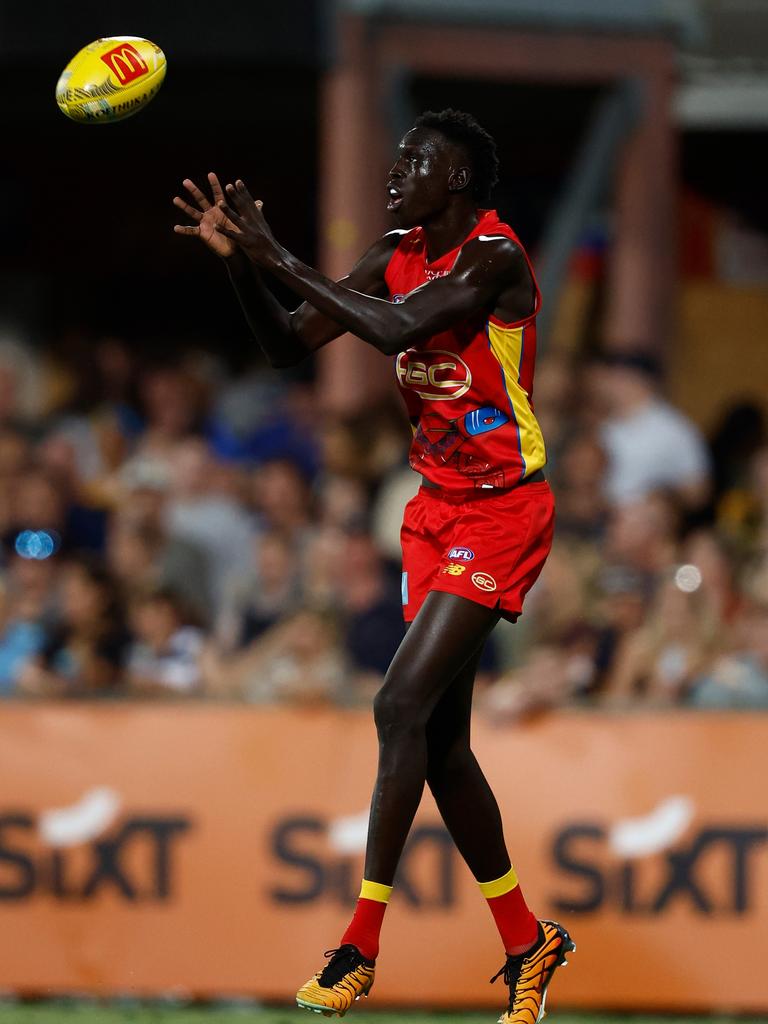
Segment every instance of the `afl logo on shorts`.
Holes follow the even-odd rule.
[[[475,554],[471,549],[464,547],[453,547],[446,557],[450,560],[471,561],[475,558]]]
[[[413,390],[423,399],[435,401],[440,400],[452,400],[463,396],[470,388],[472,379],[469,367],[457,354],[446,350],[435,350],[425,351],[408,350],[399,354],[396,363],[396,374],[401,387]]]
[[[476,572],[471,577],[473,584],[479,589],[486,592],[491,592],[497,590],[497,585],[495,579],[488,574],[480,572]]]

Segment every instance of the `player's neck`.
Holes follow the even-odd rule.
[[[476,226],[481,215],[473,201],[457,201],[447,207],[433,219],[422,225],[426,241],[428,262],[432,263],[461,244]]]

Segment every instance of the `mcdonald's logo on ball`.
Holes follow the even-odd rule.
[[[148,73],[150,69],[139,52],[131,43],[123,43],[99,57],[114,74],[121,85],[125,85]]]

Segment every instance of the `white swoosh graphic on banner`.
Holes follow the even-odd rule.
[[[328,829],[328,838],[330,846],[339,853],[346,854],[354,854],[365,850],[368,829],[369,809],[365,810],[357,814],[338,818],[331,822]]]
[[[69,847],[95,839],[109,828],[118,816],[122,802],[118,793],[110,787],[100,786],[87,791],[78,802],[67,807],[52,809],[41,812],[38,821],[38,831],[43,842],[53,847]]]
[[[609,844],[613,852],[624,858],[637,858],[657,853],[669,848],[683,835],[695,816],[695,805],[691,798],[681,795],[676,795],[665,799],[646,816],[625,819],[612,826],[609,835]]]

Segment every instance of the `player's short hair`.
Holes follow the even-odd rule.
[[[489,202],[491,193],[498,180],[498,170],[499,164],[495,140],[478,122],[471,114],[448,108],[438,112],[432,111],[423,112],[416,120],[413,127],[431,129],[439,132],[451,141],[460,145],[467,151],[472,165],[472,193],[479,202]]]

